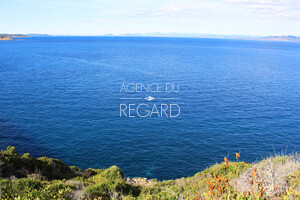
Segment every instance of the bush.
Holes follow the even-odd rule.
[[[22,157],[20,158],[25,159],[33,159],[33,157],[28,153],[24,153]]]
[[[28,174],[33,174],[37,171],[42,173],[42,175],[49,179],[55,179],[72,178],[78,175],[75,172],[71,170],[71,168],[58,159],[54,159],[46,157],[42,157],[38,159],[33,158],[29,153],[26,153],[21,156],[18,154],[14,147],[9,146],[5,151],[1,151],[0,156],[0,163],[2,163],[1,169],[2,177],[9,177],[14,176],[18,178],[22,178],[27,177]]]
[[[87,197],[93,197],[91,198],[100,197],[104,199],[110,199],[111,192],[112,193],[117,193],[121,195],[123,194],[127,195],[131,194],[137,196],[140,192],[139,187],[134,186],[127,184],[124,180],[124,174],[117,166],[113,166],[109,168],[88,179],[88,180],[91,184],[86,188],[85,193]]]
[[[124,174],[122,170],[121,172],[121,169],[116,166],[113,166],[107,169],[102,172],[102,175],[108,179],[113,180],[122,179],[124,178]]]
[[[36,159],[26,153],[21,156],[18,154],[14,147],[8,147],[5,151],[1,151],[0,156],[0,161],[2,173],[5,178],[0,178],[1,191],[3,199],[79,199],[84,197],[87,199],[99,199],[150,200],[196,199],[194,200],[207,199],[270,199],[274,198],[283,199],[300,199],[300,170],[299,157],[295,156],[279,156],[268,158],[258,163],[250,164],[243,162],[230,162],[224,157],[224,163],[214,165],[209,168],[190,177],[164,181],[150,181],[144,178],[126,179],[122,170],[115,165],[107,169],[88,169],[82,172],[80,168],[74,166],[70,167],[58,159],[43,157]],[[236,157],[238,161],[240,154],[236,152]]]
[[[19,155],[16,150],[15,147],[11,146],[8,146],[7,148],[3,153],[11,155],[18,156]]]
[[[75,166],[70,166],[70,169],[74,172],[82,172],[82,171],[79,167]]]

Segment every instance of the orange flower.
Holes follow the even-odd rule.
[[[228,162],[228,161],[227,157],[224,157],[224,161],[227,162]]]
[[[214,177],[216,180],[220,178],[215,174],[214,173]]]
[[[265,192],[266,190],[267,189],[262,187],[260,190],[260,194],[259,192],[260,198]]]
[[[211,196],[212,195],[212,191],[209,191],[208,194],[208,196]]]
[[[229,163],[227,157],[224,157],[224,161],[226,162],[226,166],[229,166]]]
[[[240,153],[236,153],[236,158],[238,162],[240,155]]]
[[[251,186],[252,185],[254,180],[253,181],[253,177],[250,182]]]
[[[252,175],[255,176],[256,176],[256,170],[258,169],[254,168],[252,172]]]
[[[228,179],[224,178],[223,174],[222,177],[223,178],[221,178],[223,182],[227,183],[228,181]]]
[[[213,190],[214,188],[213,184],[209,179],[208,183],[210,186],[209,190]]]

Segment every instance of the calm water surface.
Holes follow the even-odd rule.
[[[129,177],[141,176],[151,178],[165,179],[189,176],[217,162],[223,161],[223,157],[230,153],[230,159],[234,159],[234,152],[241,150],[241,159],[248,162],[254,161],[275,152],[287,152],[300,151],[300,43],[286,42],[227,40],[219,39],[157,38],[128,37],[38,37],[21,40],[0,42],[0,148],[4,149],[9,145],[14,145],[21,153],[30,152],[35,156],[45,155],[61,159],[70,165],[74,165],[84,168],[104,168],[117,164]],[[182,110],[178,118],[120,118],[119,107],[121,103],[133,103],[137,104],[142,102],[150,105],[164,103],[177,103]],[[176,94],[150,94],[154,97],[176,97],[176,100],[155,100],[150,102],[133,100],[121,100],[122,97],[144,97],[149,94],[125,94],[120,92],[121,84],[130,82],[137,83],[161,83],[174,82],[180,84],[180,91]]]

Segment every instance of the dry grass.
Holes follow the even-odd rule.
[[[253,164],[250,168],[244,171],[236,180],[236,187],[238,191],[243,192],[248,192],[251,187],[255,193],[258,189],[257,184],[265,189],[265,194],[270,197],[278,196],[284,192],[289,188],[288,176],[294,173],[299,169],[300,165],[299,161],[299,157],[294,155],[295,156],[282,156],[270,157],[265,159],[257,164]],[[254,178],[253,172],[256,168],[255,174],[256,178]]]
[[[67,179],[66,184],[71,185],[75,187],[72,191],[70,195],[72,199],[77,200],[83,200],[84,198],[84,191],[86,187],[81,181],[75,180],[68,180]]]

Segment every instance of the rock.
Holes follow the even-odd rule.
[[[11,37],[7,36],[0,36],[0,40],[13,40]]]
[[[140,185],[144,187],[145,186],[150,186],[154,184],[156,182],[153,180],[149,180],[146,178],[141,177],[135,178],[131,178],[127,177],[124,179],[128,184],[135,185]]]

